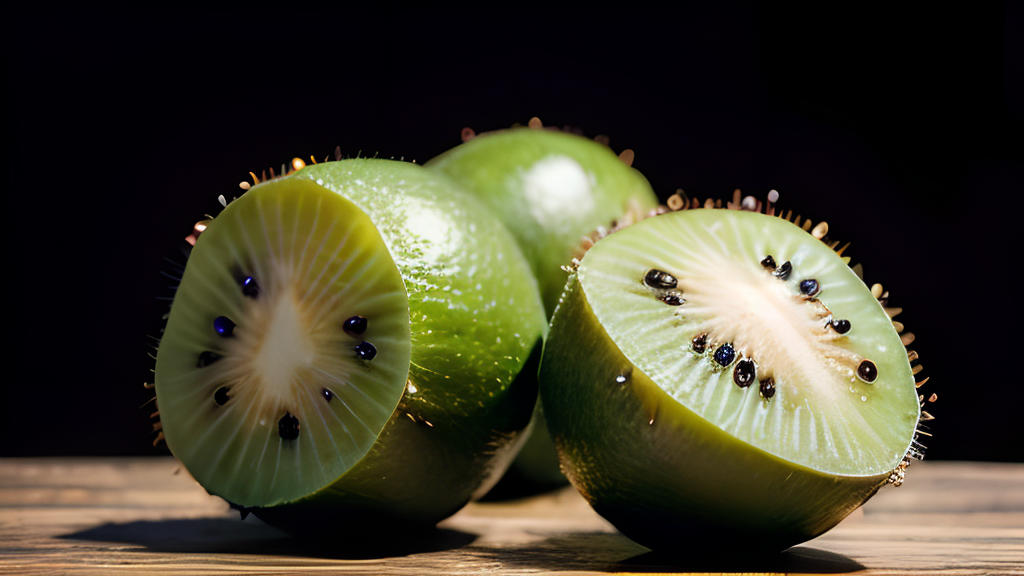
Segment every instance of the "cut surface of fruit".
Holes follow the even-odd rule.
[[[826,473],[848,475],[878,475],[894,469],[905,455],[917,425],[919,409],[907,354],[890,319],[865,285],[830,248],[783,219],[737,210],[691,210],[657,217],[617,233],[588,252],[578,270],[579,282],[596,317],[628,360],[678,402],[737,439],[786,460]]]
[[[888,482],[898,483],[916,442],[919,407],[908,355],[885,310],[842,258],[817,238],[783,219],[737,210],[700,209],[652,217],[601,239],[580,261],[553,316],[540,368],[540,388],[546,416],[566,475],[597,512],[633,540],[652,548],[756,554],[781,550],[829,530]]]
[[[390,418],[406,387],[411,344],[408,298],[400,272],[370,218],[352,202],[307,180],[276,180],[254,188],[226,208],[200,236],[190,256],[159,347],[156,374],[156,390],[163,431],[169,448],[208,491],[243,506],[269,506],[306,497],[335,481],[365,456]]]

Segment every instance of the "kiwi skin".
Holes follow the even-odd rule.
[[[293,535],[317,539],[345,537],[347,542],[387,541],[393,534],[430,528],[494,483],[504,472],[529,423],[537,396],[535,374],[546,321],[536,284],[512,237],[485,207],[444,176],[409,163],[372,159],[358,159],[308,166],[289,175],[254,187],[248,194],[272,192],[286,198],[297,185],[308,187],[311,182],[327,193],[341,195],[362,210],[374,224],[398,268],[408,292],[412,349],[407,387],[386,425],[369,451],[336,481],[307,496],[273,506],[236,506]],[[478,263],[476,276],[451,270],[466,270]],[[201,237],[195,250],[205,247]]]
[[[703,552],[727,551],[731,555],[754,555],[779,551],[826,532],[873,495],[888,480],[888,473],[859,477],[826,474],[788,462],[738,440],[675,401],[628,360],[603,329],[586,300],[576,275],[572,274],[551,325],[540,370],[541,394],[547,413],[549,429],[560,452],[563,471],[595,510],[631,539],[652,549],[684,549]],[[565,361],[571,358],[586,358],[585,362]],[[620,374],[627,378],[623,384],[615,380]]]
[[[565,272],[560,268],[575,256],[582,239],[595,231],[639,219],[658,206],[657,197],[647,180],[640,172],[624,163],[608,146],[575,134],[558,130],[521,127],[484,133],[430,160],[424,166],[447,175],[488,206],[512,233],[530,264],[537,280],[548,316],[553,313],[565,283]],[[546,429],[542,404],[538,403],[532,432],[513,464],[513,476],[526,481],[512,491],[547,489],[563,485],[566,481],[559,470],[557,456]],[[553,176],[570,175],[569,182],[578,184],[581,177],[587,178],[588,186],[573,191],[552,187],[543,199],[528,190],[529,175],[552,160],[559,170],[551,170]],[[530,126],[540,126],[540,121],[535,118]]]
[[[424,165],[445,174],[486,204],[515,237],[534,272],[549,317],[553,312],[566,280],[561,267],[571,259],[582,238],[599,228],[607,228],[626,218],[638,218],[658,205],[657,198],[646,178],[642,174],[619,159],[609,147],[584,137],[551,129],[515,128],[483,134],[432,159]],[[554,186],[531,189],[527,184],[530,174],[540,175],[545,172],[556,178],[562,177],[572,184],[569,189]],[[576,188],[581,178],[586,178],[587,185]]]

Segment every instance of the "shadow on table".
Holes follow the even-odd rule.
[[[415,538],[396,538],[392,535],[383,535],[370,541],[339,538],[317,542],[290,537],[258,520],[241,521],[224,518],[204,518],[155,521],[139,521],[115,524],[111,523],[65,535],[59,538],[103,542],[116,542],[139,545],[152,552],[175,553],[215,553],[292,556],[337,559],[377,559],[451,550],[471,544],[478,535],[449,529],[433,529],[417,534]]]
[[[590,570],[604,572],[643,572],[647,573],[710,572],[714,573],[753,572],[835,574],[854,572],[865,569],[860,563],[840,554],[804,546],[793,548],[779,554],[754,558],[699,556],[687,551],[668,552],[652,552],[619,534],[609,533],[582,533],[551,538],[539,543],[512,548],[486,550],[485,555],[509,570],[522,569],[548,571]]]

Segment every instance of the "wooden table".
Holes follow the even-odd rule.
[[[191,574],[257,573],[444,574],[489,573],[722,573],[749,572],[893,574],[1024,574],[1024,464],[922,462],[913,464],[904,487],[886,489],[830,533],[776,557],[750,562],[656,555],[624,538],[592,511],[571,488],[521,500],[472,504],[421,540],[378,550],[349,550],[295,541],[251,516],[243,522],[222,500],[208,495],[171,458],[0,459],[0,573]]]

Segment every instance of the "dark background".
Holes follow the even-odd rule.
[[[864,265],[868,283],[883,282],[902,314],[931,380],[924,390],[938,393],[929,458],[1024,461],[1018,417],[1021,394],[1018,272],[1021,244],[1016,234],[1021,207],[1024,44],[1020,3],[972,3],[970,8],[802,9],[728,3],[705,11],[610,13],[606,14],[511,12],[475,19],[401,10],[314,12],[300,7],[264,14],[168,14],[4,9],[4,317],[7,371],[0,389],[0,456],[160,454],[153,447],[143,382],[152,381],[149,335],[157,335],[170,292],[165,257],[180,262],[182,239],[205,213],[218,213],[217,196],[237,194],[240,180],[295,157],[327,156],[339,145],[344,154],[425,160],[459,143],[464,125],[482,132],[530,119],[609,136],[614,150],[634,149],[639,168],[663,198],[679,187],[696,196],[727,196],[736,188],[762,197],[772,187],[781,191],[780,206],[829,223],[832,236],[853,242],[847,253]]]

